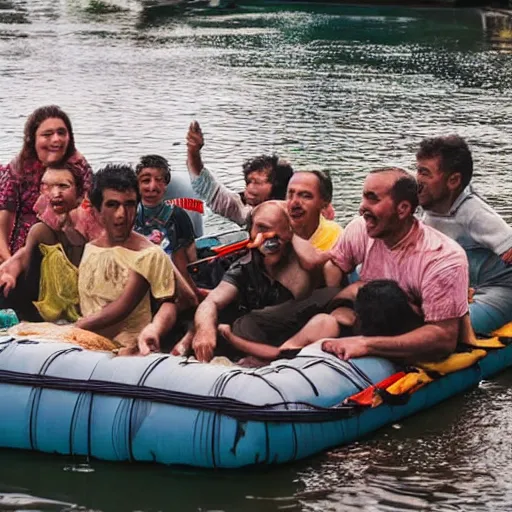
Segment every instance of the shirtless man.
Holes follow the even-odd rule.
[[[248,255],[235,262],[225,274],[221,283],[214,289],[197,309],[194,321],[195,325],[195,333],[191,344],[199,361],[209,361],[213,356],[217,341],[217,328],[220,312],[231,304],[238,303],[238,310],[247,313],[236,320],[233,326],[234,332],[244,331],[244,337],[251,337],[247,331],[266,331],[257,335],[257,339],[274,336],[266,327],[272,326],[275,331],[283,331],[283,335],[291,329],[297,329],[297,323],[302,315],[302,309],[310,311],[302,302],[310,301],[309,296],[317,284],[314,273],[307,272],[301,267],[291,244],[292,232],[289,219],[281,204],[273,201],[268,201],[254,208],[250,225],[250,236],[253,241],[260,235],[272,232],[276,236],[267,240],[257,249],[252,249]],[[316,301],[329,301],[335,294],[337,290],[330,290],[320,298],[312,295],[315,302],[312,306],[316,312],[323,304],[318,305]]]

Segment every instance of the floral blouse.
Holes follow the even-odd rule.
[[[38,221],[35,211],[34,206],[40,194],[40,183],[45,169],[42,163],[38,161],[30,161],[26,163],[22,174],[15,171],[16,159],[6,166],[0,166],[0,210],[7,210],[15,213],[15,219],[13,229],[10,235],[9,243],[11,255],[24,246],[29,229]],[[89,190],[92,182],[92,170],[84,157],[77,152],[68,160],[81,170],[84,178],[84,190]]]

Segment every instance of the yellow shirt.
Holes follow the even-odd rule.
[[[146,279],[150,286],[151,295],[156,299],[170,298],[174,295],[175,287],[173,268],[169,257],[160,247],[153,245],[140,251],[135,251],[122,247],[102,248],[89,243],[85,247],[79,270],[78,286],[82,316],[88,316],[97,312],[107,305],[120,297],[128,281],[130,270],[134,271]],[[124,346],[133,346],[137,341],[137,337],[140,332],[152,319],[149,290],[142,300],[125,320],[109,329],[109,337]]]
[[[343,231],[343,228],[333,221],[326,219],[321,215],[318,227],[309,240],[310,243],[317,249],[323,251],[329,250],[333,247]]]

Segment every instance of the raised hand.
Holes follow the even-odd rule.
[[[204,138],[199,123],[196,121],[194,121],[190,124],[186,139],[187,141],[187,150],[196,152],[201,150],[204,144]]]
[[[188,130],[186,139],[187,141],[187,164],[189,171],[193,174],[198,176],[202,169],[203,165],[200,152],[204,144],[204,138],[200,127],[197,121],[193,121],[190,125]]]

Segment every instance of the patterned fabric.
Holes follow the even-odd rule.
[[[351,221],[331,253],[332,261],[345,273],[351,273],[357,265],[361,264],[360,277],[362,281],[367,282],[378,279],[391,279],[397,282],[413,304],[421,307],[425,322],[434,322],[461,317],[468,312],[468,263],[463,249],[455,242],[443,234],[416,220],[408,234],[392,248],[388,248],[382,240],[370,238],[367,233],[364,219],[360,217]]]
[[[6,166],[0,166],[0,210],[6,210],[15,213],[14,227],[10,235],[9,242],[11,255],[24,245],[30,227],[38,221],[34,208],[36,202],[40,194],[40,184],[45,168],[39,161],[27,161],[23,170],[19,172],[17,168],[17,158]],[[84,176],[84,187],[86,191],[90,188],[92,180],[92,169],[82,155],[77,152],[68,161],[78,167]]]
[[[186,210],[199,213],[204,215],[204,204],[202,200],[193,198],[187,198],[183,197],[181,198],[176,198],[168,200],[168,202]]]
[[[138,206],[134,229],[137,232],[145,236],[158,245],[169,255],[183,247],[187,247],[193,243],[195,238],[193,227],[190,219],[186,212],[181,208],[173,204],[168,200],[155,207],[146,207],[141,202]],[[161,236],[155,237],[155,230]]]

